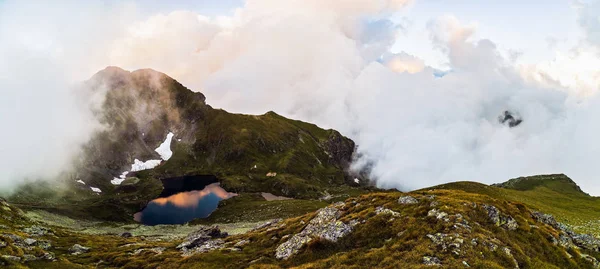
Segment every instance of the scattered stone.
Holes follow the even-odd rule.
[[[183,249],[185,248],[190,249],[195,248],[201,245],[207,241],[214,238],[224,238],[229,234],[221,232],[217,226],[213,226],[211,227],[204,227],[194,232],[189,234],[183,242],[176,247],[178,249]]]
[[[1,241],[0,239],[0,248],[3,248],[7,246],[7,243],[5,241]]]
[[[493,252],[495,252],[497,250],[498,246],[497,244],[490,242],[485,242],[485,245],[487,245],[489,250]]]
[[[422,260],[423,260],[423,264],[429,266],[442,266],[441,261],[439,258],[435,257],[428,256],[424,256]]]
[[[380,206],[375,209],[375,210],[376,215],[385,214],[389,214],[393,216],[393,217],[397,217],[400,216],[400,213],[397,212],[383,207],[384,206]]]
[[[433,234],[435,235],[430,234],[426,235],[432,242],[436,247],[441,248],[442,251],[446,251],[451,248],[455,254],[460,255],[459,251],[464,241],[458,234],[454,234],[454,236],[448,234],[440,233]]]
[[[466,267],[470,267],[470,265],[466,262],[468,261],[462,261],[462,264]]]
[[[90,248],[89,247],[85,247],[78,244],[75,244],[68,250],[71,255],[78,255],[89,252],[90,250]]]
[[[512,216],[507,215],[503,215],[495,206],[483,204],[485,205],[481,206],[485,209],[491,222],[495,224],[497,226],[502,227],[508,230],[515,230],[519,227],[517,222],[516,221]]]
[[[221,239],[211,239],[200,244],[193,248],[185,248],[187,247],[182,248],[182,257],[188,257],[198,253],[203,253],[225,248],[224,247],[224,241]]]
[[[183,257],[187,257],[197,253],[201,253],[223,248],[224,242],[221,238],[227,237],[228,234],[220,231],[220,230],[216,225],[211,227],[205,227],[198,230],[190,234],[186,237],[185,241],[180,244],[176,248],[181,250]]]
[[[45,260],[49,260],[51,261],[55,260],[55,254],[51,252],[46,252],[40,257]]]
[[[403,196],[399,198],[398,201],[399,204],[417,204],[418,202],[419,201],[415,198],[411,196]]]
[[[32,236],[41,236],[48,235],[46,234],[52,235],[51,230],[48,228],[40,226],[34,225],[33,226],[26,228],[23,229],[23,233],[24,232]]]
[[[341,211],[335,207],[326,207],[317,211],[317,214],[301,232],[292,236],[291,238],[277,247],[275,255],[277,259],[286,259],[295,254],[306,244],[316,238],[327,240],[335,243],[339,238],[343,237],[352,231],[354,226],[359,222],[352,222],[350,225],[338,220],[341,214]]]
[[[449,221],[448,214],[445,212],[438,210],[434,208],[429,211],[427,216],[430,217],[434,217],[439,220],[443,219],[445,222]]]

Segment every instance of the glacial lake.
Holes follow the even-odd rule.
[[[135,214],[133,219],[146,225],[171,224],[183,224],[197,218],[204,218],[209,216],[217,208],[219,201],[230,198],[238,194],[228,192],[219,186],[219,183],[212,183],[207,185],[201,190],[186,191],[173,194],[166,197],[162,197],[152,200],[142,211]],[[167,189],[162,193],[169,193]]]

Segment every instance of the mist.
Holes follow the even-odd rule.
[[[152,68],[168,74],[193,90],[204,92],[209,104],[233,112],[259,114],[273,110],[286,116],[315,123],[323,127],[336,129],[357,142],[360,157],[353,165],[356,169],[373,162],[371,176],[379,187],[410,190],[458,180],[494,183],[520,176],[548,173],[566,173],[591,195],[600,195],[600,186],[594,183],[600,170],[594,157],[600,154],[599,100],[600,74],[595,65],[600,59],[596,2],[581,5],[579,22],[586,38],[569,54],[534,65],[523,66],[503,54],[493,40],[476,38],[477,27],[451,16],[431,19],[428,28],[431,41],[448,59],[448,70],[438,70],[427,65],[415,55],[390,50],[394,42],[403,42],[405,26],[392,15],[412,4],[405,0],[299,1],[250,0],[228,16],[212,17],[190,11],[178,11],[144,16],[136,15],[136,5],[103,5],[99,2],[63,3],[68,9],[35,6],[9,1],[0,4],[0,38],[12,41],[0,46],[0,72],[0,87],[4,97],[0,102],[1,125],[11,127],[0,135],[0,187],[12,185],[24,178],[55,173],[69,163],[74,145],[84,142],[97,126],[74,100],[70,86],[110,64],[129,69]],[[518,114],[524,122],[512,128],[498,121],[505,110]],[[46,19],[44,24],[33,23],[33,17]],[[88,14],[73,19],[69,14]],[[19,16],[33,11],[32,17]]]

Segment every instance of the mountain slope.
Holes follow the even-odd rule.
[[[75,161],[75,169],[60,177],[68,188],[60,188],[43,182],[31,184],[21,188],[10,200],[23,206],[41,207],[77,217],[92,217],[110,220],[130,220],[132,214],[140,210],[152,199],[158,197],[162,188],[160,179],[189,175],[216,175],[224,189],[234,192],[264,192],[296,198],[312,199],[353,186],[359,186],[347,171],[355,149],[355,143],[334,130],[324,130],[313,124],[288,119],[273,112],[255,116],[229,113],[220,109],[214,109],[207,104],[203,93],[193,92],[165,74],[148,69],[131,72],[115,67],[109,67],[94,75],[82,88],[80,93],[84,100],[101,100],[95,107],[94,112],[102,126],[82,148],[81,154]],[[171,149],[167,158],[157,148],[162,144]],[[362,179],[362,185],[366,185],[368,181]]]
[[[558,175],[543,175],[513,179],[503,183],[490,186],[474,182],[457,182],[445,184],[426,189],[444,189],[459,190],[467,192],[487,195],[496,198],[522,203],[534,209],[555,215],[558,220],[571,226],[574,230],[585,233],[591,233],[600,236],[600,197],[592,197],[585,193],[569,178],[565,175],[560,174]]]

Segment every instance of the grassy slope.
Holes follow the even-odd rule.
[[[584,233],[590,233],[600,236],[600,197],[592,197],[583,192],[575,185],[573,181],[563,175],[548,175],[522,178],[526,180],[514,180],[495,186],[488,186],[480,183],[472,182],[457,182],[445,184],[429,188],[427,189],[445,189],[462,190],[468,192],[488,195],[495,198],[508,200],[522,203],[536,210],[554,215],[559,221],[569,225],[576,231]]]
[[[464,268],[463,260],[473,268],[509,268],[514,266],[512,259],[499,250],[493,251],[482,243],[486,241],[493,242],[501,247],[508,246],[521,268],[591,268],[591,264],[579,257],[575,250],[569,250],[569,254],[561,247],[553,245],[547,238],[549,234],[557,234],[554,230],[531,219],[528,208],[522,204],[510,202],[485,195],[453,190],[426,191],[426,195],[436,195],[435,201],[439,203],[435,207],[452,215],[461,213],[473,228],[472,232],[453,228],[454,221],[445,222],[426,215],[431,208],[430,201],[424,194],[412,193],[421,202],[415,205],[399,205],[396,200],[403,194],[397,192],[375,193],[348,199],[342,210],[342,221],[347,222],[352,219],[365,220],[363,224],[357,225],[354,231],[336,243],[316,241],[303,248],[294,258],[283,261],[274,258],[275,248],[286,240],[285,235],[298,233],[315,214],[311,213],[283,221],[286,225],[278,229],[266,229],[228,237],[226,241],[232,244],[246,238],[251,242],[240,251],[221,250],[182,258],[174,248],[179,242],[159,242],[144,240],[138,237],[128,238],[109,236],[78,234],[54,227],[57,238],[51,238],[58,249],[53,250],[60,257],[58,262],[36,262],[27,264],[34,268],[90,268],[96,266],[114,268],[217,268],[422,268],[428,268],[422,264],[422,257],[426,255],[439,257],[446,268]],[[435,247],[425,235],[438,233],[459,233],[464,239],[459,256]],[[515,231],[508,231],[489,223],[486,212],[480,207],[482,203],[495,205],[504,213],[513,216],[521,227]],[[66,255],[66,248],[76,243],[92,247],[92,252],[76,256]],[[138,248],[149,248],[159,246],[166,247],[165,253],[158,255],[148,252],[137,255],[129,254]],[[376,206],[382,206],[401,213],[400,217],[393,218],[389,215],[375,215]],[[477,238],[480,242],[476,247],[470,244],[471,238]],[[10,253],[15,248],[0,249],[0,254]],[[123,246],[132,243],[140,243],[144,245]],[[14,225],[0,220],[0,224]],[[588,253],[599,258],[599,253]],[[7,228],[0,228],[5,233]]]

